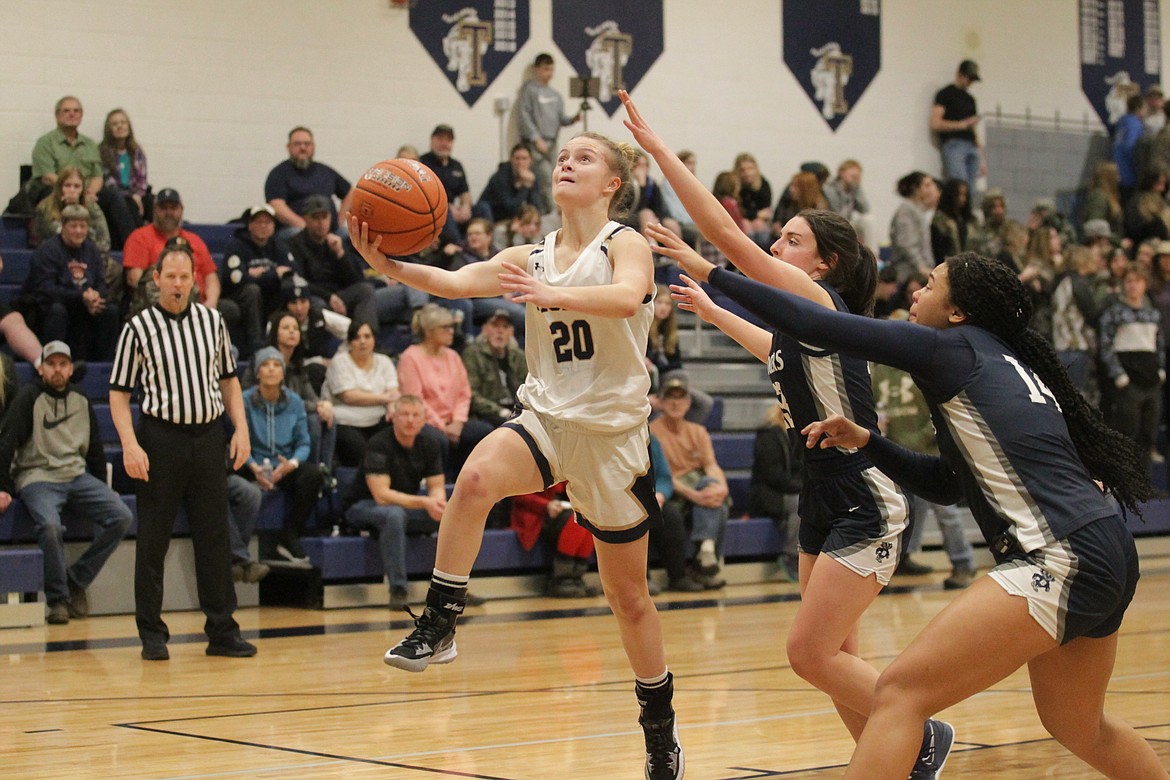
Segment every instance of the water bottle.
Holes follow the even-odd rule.
[[[270,459],[265,458],[262,463],[262,473],[266,481],[271,482],[273,477],[273,468]]]

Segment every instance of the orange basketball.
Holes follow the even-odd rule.
[[[356,184],[349,210],[360,222],[367,222],[370,238],[384,254],[394,256],[412,255],[425,248],[439,235],[447,219],[448,205],[445,189],[435,174],[426,166],[415,160],[393,159],[376,163],[363,174]]]

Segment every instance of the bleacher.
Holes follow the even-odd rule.
[[[359,582],[380,583],[384,577],[376,540],[367,535],[332,534],[334,527],[345,523],[330,513],[338,503],[323,499],[302,543],[324,586]],[[42,588],[42,561],[29,516],[18,498],[0,520],[0,593],[18,595],[27,601]],[[133,512],[136,508],[132,481],[125,472],[120,446],[108,404],[109,363],[88,363],[78,385],[93,402],[113,485]],[[753,441],[751,430],[721,432],[726,400],[718,394],[706,424],[713,430],[718,459],[727,469],[736,518],[746,511]],[[487,529],[475,567],[476,575],[536,575],[546,571],[550,560],[543,544],[525,552],[510,529]],[[28,249],[23,225],[6,219],[0,227],[0,253],[5,263],[0,278],[0,300],[15,299],[31,264],[32,250]],[[736,520],[726,534],[728,560],[769,560],[778,553],[779,542],[770,520]],[[435,537],[410,537],[407,560],[411,577],[425,579],[434,567]],[[185,226],[203,237],[218,262],[226,243],[237,226],[189,224]],[[257,526],[260,532],[279,530],[285,496],[279,492],[266,496]],[[92,528],[78,518],[66,517],[66,541],[81,543],[92,539]],[[338,469],[337,475],[341,496],[354,477],[354,469]],[[34,380],[35,372],[30,364],[16,364],[20,384]],[[187,534],[186,518],[180,513],[174,532],[180,538]],[[136,515],[126,539],[134,539],[137,525]],[[136,404],[131,407],[136,422],[140,413]],[[125,572],[126,582],[132,582],[131,572]],[[767,400],[766,384],[761,395]]]
[[[717,331],[682,312],[682,342],[691,381],[715,395],[715,405],[707,421],[717,458],[727,474],[732,502],[732,519],[725,535],[724,552],[728,563],[771,561],[778,555],[781,542],[770,518],[746,518],[755,429],[774,400],[763,367]],[[331,513],[338,503],[323,499],[312,527],[302,542],[323,588],[356,583],[376,584],[369,592],[385,599],[382,570],[376,540],[367,535],[333,534],[334,527],[345,523]],[[11,605],[35,600],[43,584],[41,551],[36,548],[32,524],[18,499],[0,518],[0,596]],[[538,575],[546,571],[550,561],[543,544],[525,552],[510,529],[487,529],[474,569],[475,575]],[[126,475],[108,404],[109,363],[89,363],[79,385],[93,402],[113,485],[133,511],[136,507],[131,479]],[[0,255],[5,259],[0,279],[0,300],[11,300],[19,290],[31,260],[23,226],[5,219],[0,227]],[[409,537],[407,559],[411,579],[427,579],[434,565],[435,537]],[[1136,535],[1170,533],[1170,501],[1162,500],[1149,503],[1144,524],[1130,523]],[[285,496],[279,492],[266,496],[258,524],[259,532],[279,530]],[[203,237],[218,258],[235,225],[187,225]],[[66,518],[66,539],[75,542],[92,540],[92,529],[76,518]],[[353,469],[339,469],[337,475],[341,495],[354,477]],[[20,383],[30,382],[34,375],[31,365],[17,363]],[[1163,465],[1154,472],[1156,487],[1167,489],[1167,469]],[[187,533],[186,519],[180,515],[174,531],[179,538]],[[133,583],[132,571],[120,573],[126,583]],[[127,538],[134,539],[136,518]],[[137,421],[137,405],[131,408]]]

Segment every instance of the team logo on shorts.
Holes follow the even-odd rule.
[[[1031,585],[1034,591],[1038,592],[1042,590],[1049,593],[1051,589],[1051,583],[1055,580],[1054,576],[1044,569],[1040,569],[1038,572],[1033,574],[1031,580]]]
[[[891,556],[892,544],[889,542],[883,542],[877,547],[875,555],[878,562],[883,562],[888,560]]]

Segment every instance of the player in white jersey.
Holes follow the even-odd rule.
[[[503,497],[538,492],[564,479],[579,521],[595,534],[599,573],[632,669],[646,743],[646,778],[682,778],[684,767],[672,703],[673,683],[666,662],[660,622],[646,582],[647,530],[661,521],[648,449],[649,377],[643,361],[655,290],[651,252],[644,237],[609,220],[631,200],[632,148],[592,132],[572,138],[559,153],[553,177],[553,196],[562,212],[563,227],[536,245],[507,248],[489,260],[452,271],[387,259],[369,239],[368,225],[350,216],[350,233],[359,252],[373,268],[405,284],[444,298],[493,297],[513,292],[513,300],[526,305],[526,348],[530,375],[518,395],[525,411],[481,441],[462,468],[441,521],[435,565],[426,607],[411,634],[385,653],[386,664],[410,671],[422,671],[431,663],[449,663],[456,657],[455,624],[465,605],[469,575],[480,547],[487,511]]]

